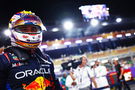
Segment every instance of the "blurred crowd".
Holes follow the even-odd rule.
[[[115,71],[117,74],[117,80],[118,84],[115,88],[115,90],[122,90],[122,88],[126,88],[123,90],[130,90],[130,88],[126,82],[123,74],[123,70],[131,66],[129,65],[131,64],[128,64],[124,61],[122,59],[120,63],[118,58],[113,58],[112,60],[112,64],[111,62],[107,62],[107,63],[108,64],[104,65],[98,60],[97,60],[93,63],[95,64],[91,66],[88,64],[88,60],[86,56],[82,56],[80,60],[81,60],[81,61],[76,68],[69,67],[71,68],[67,71],[68,70],[65,70],[63,75],[61,79],[60,80],[62,86],[64,90],[111,90],[111,87],[108,80],[107,75],[110,71]],[[108,68],[109,66],[114,66],[112,67]]]

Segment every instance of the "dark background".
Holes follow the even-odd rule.
[[[79,6],[84,5],[101,4],[106,4],[109,9],[110,15],[111,17],[115,16],[128,17],[134,17],[135,15],[135,6],[133,1],[131,0],[3,0],[1,1],[0,10],[0,25],[1,27],[9,25],[8,24],[8,22],[10,18],[11,18],[13,14],[19,11],[25,10],[29,10],[36,13],[43,21],[45,25],[54,25],[61,22],[64,18],[72,18],[76,21],[82,21],[82,16],[80,10],[78,8]]]
[[[68,18],[73,19],[76,25],[83,27],[84,26],[81,26],[83,22],[83,18],[81,14],[81,11],[77,8],[83,5],[104,4],[109,8],[110,18],[109,16],[109,21],[114,22],[114,21],[116,17],[120,17],[124,19],[126,23],[124,23],[117,25],[112,25],[112,24],[100,29],[101,30],[96,31],[96,33],[88,34],[90,35],[103,33],[107,33],[113,31],[127,30],[130,29],[135,28],[134,22],[135,20],[135,6],[133,0],[132,1],[130,0],[2,0],[0,3],[0,45],[6,44],[10,42],[9,41],[5,35],[3,34],[3,30],[8,28],[8,23],[11,17],[17,12],[24,10],[32,11],[33,12],[41,18],[44,24],[47,28],[48,32],[45,32],[44,35],[44,41],[65,38],[67,38],[63,35],[65,35],[62,30],[58,32],[54,33],[48,31],[54,27],[61,26],[63,20]],[[80,34],[78,37],[73,31],[74,37],[69,37],[72,38],[80,37]],[[77,32],[83,34],[84,32],[85,34],[85,27],[83,32]],[[84,36],[86,35],[81,35],[81,37]]]

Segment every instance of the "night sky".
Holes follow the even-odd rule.
[[[17,12],[24,10],[26,10],[34,12],[40,17],[45,25],[46,26],[54,26],[58,24],[58,25],[62,23],[62,20],[69,18],[74,20],[76,22],[83,22],[83,17],[82,19],[81,11],[77,8],[81,6],[81,5],[85,5],[102,4],[106,4],[106,5],[109,9],[110,17],[118,16],[124,18],[134,18],[135,16],[135,6],[133,0],[4,0],[0,2],[0,31],[8,27],[8,23],[11,17]],[[49,39],[53,40],[55,38],[51,38],[53,37],[61,34],[62,33],[58,33],[57,35],[50,33],[46,36],[45,35],[46,40],[50,40]],[[3,37],[1,35],[0,39],[5,37]],[[129,21],[130,23],[130,20]]]
[[[12,16],[15,13],[19,11],[25,10],[29,10],[35,12],[43,21],[45,25],[53,25],[60,22],[64,19],[67,18],[71,18],[75,20],[76,21],[82,21],[82,18],[80,10],[78,8],[79,6],[84,5],[101,4],[106,4],[109,9],[110,7],[110,10],[109,11],[111,16],[117,15],[123,17],[134,17],[135,15],[135,6],[133,2],[133,0],[3,0],[2,2],[1,0],[0,11],[0,27],[7,26],[9,20]]]

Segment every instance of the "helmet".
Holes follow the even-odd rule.
[[[30,49],[33,48],[37,48],[40,44],[42,40],[42,30],[46,30],[46,29],[39,17],[35,15],[35,14],[30,11],[23,11],[19,12],[12,16],[12,18],[10,20],[9,24],[9,28],[11,31],[11,44],[14,46],[18,46],[24,48]]]

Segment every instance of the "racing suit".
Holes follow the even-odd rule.
[[[54,67],[52,62],[48,55],[47,55],[43,53],[38,49],[31,50],[26,50],[22,48],[16,47],[12,47],[5,49],[4,53],[0,55],[0,90],[6,90],[6,84],[8,83],[11,89],[12,90],[62,90],[61,86],[60,86],[59,82],[54,73]]]

